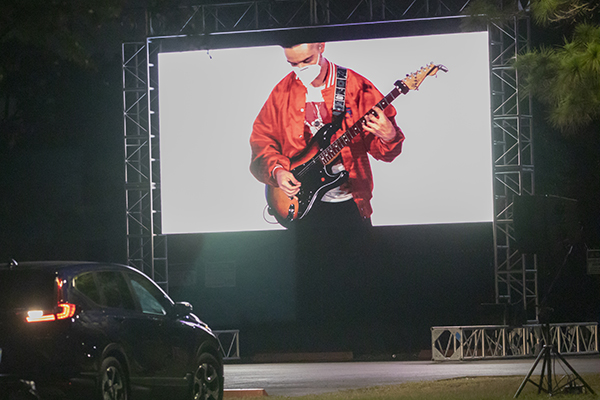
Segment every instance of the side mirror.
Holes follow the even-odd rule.
[[[191,314],[193,310],[193,307],[190,303],[186,302],[176,302],[174,306],[174,311],[177,316],[183,316]]]

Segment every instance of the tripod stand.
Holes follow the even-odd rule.
[[[516,392],[513,398],[518,398],[528,381],[537,387],[539,395],[543,390],[550,396],[563,392],[576,393],[583,393],[585,388],[590,394],[596,394],[593,390],[566,360],[552,344],[549,320],[549,316],[553,309],[544,306],[548,297],[548,293],[541,303],[539,317],[544,320],[542,324],[542,336],[544,345],[527,375]],[[571,245],[548,291],[551,291],[567,261],[567,260],[573,249]],[[540,361],[542,361],[542,366],[539,383],[536,383],[531,377]],[[563,368],[566,373],[565,366],[573,375],[565,375],[559,379],[556,375],[557,366],[562,364]],[[577,380],[581,383],[579,386]]]
[[[536,359],[529,372],[521,384],[513,398],[518,398],[528,381],[537,387],[539,395],[543,390],[550,396],[563,392],[576,393],[583,393],[583,388],[587,389],[588,393],[595,394],[593,390],[585,381],[555,348],[550,344],[545,344]],[[566,375],[559,379],[556,376],[557,362],[568,368],[573,375]],[[542,366],[539,383],[536,383],[531,377],[540,361],[542,361]],[[549,337],[550,331],[549,324],[544,324],[545,338],[546,343],[550,342]],[[578,380],[582,385],[577,385]]]

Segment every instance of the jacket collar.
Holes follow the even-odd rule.
[[[331,87],[335,87],[336,79],[336,65],[332,62],[331,61],[327,60],[328,65],[328,69],[327,74],[325,80],[324,88],[322,89],[327,89]],[[302,85],[303,85],[297,75],[293,72],[291,72],[296,81]]]
[[[325,82],[325,88],[328,88],[332,86],[335,86],[335,81],[336,75],[335,70],[336,72],[336,65],[332,62],[328,60],[327,59],[328,65],[328,71]]]

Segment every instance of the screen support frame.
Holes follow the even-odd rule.
[[[266,32],[291,34],[300,28],[318,38],[334,27],[341,36],[345,30],[360,25],[367,36],[379,24],[404,24],[408,36],[427,23],[456,23],[468,2],[455,10],[446,9],[444,17],[440,7],[432,7],[429,0],[413,2],[410,10],[414,18],[402,20],[386,20],[385,9],[374,14],[372,1],[364,1],[369,6],[369,23],[352,23],[357,9],[349,10],[339,23],[322,23],[331,20],[331,15],[318,13],[319,0],[300,1],[300,8],[296,14],[308,19],[309,25],[294,27],[292,19],[274,29],[260,29],[261,23],[272,23],[275,16],[271,14],[262,21],[259,12],[265,1],[254,1],[239,3],[247,6],[246,12],[254,10],[254,29],[240,31],[238,25],[228,26],[222,23],[228,12],[240,22],[243,16],[235,15],[230,5],[197,6],[189,9],[189,17],[176,35],[150,35],[143,41],[122,43],[124,126],[124,155],[127,231],[127,262],[148,274],[168,291],[168,254],[167,235],[161,234],[159,154],[158,107],[156,56],[160,51],[169,51],[166,39],[178,39],[198,43],[198,36],[204,37],[211,47],[226,46],[232,34],[242,39],[239,46],[247,45],[244,40],[256,43],[254,35]],[[513,224],[512,207],[515,196],[534,194],[533,134],[530,96],[522,93],[522,83],[516,70],[511,63],[516,55],[529,47],[530,39],[529,17],[516,18],[504,23],[488,23],[490,57],[494,191],[494,266],[496,302],[521,306],[528,321],[537,321],[538,289],[537,258],[535,254],[522,254],[516,249]],[[200,15],[203,19],[199,30],[193,31],[189,22]],[[213,17],[217,31],[210,32],[206,24],[206,17]],[[305,3],[311,4],[309,16],[303,15]],[[154,33],[156,21],[150,16],[150,32]]]

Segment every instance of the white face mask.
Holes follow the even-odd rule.
[[[320,61],[320,53],[316,64],[312,64],[302,67],[303,68],[297,67],[292,67],[292,69],[295,73],[297,77],[301,80],[305,87],[308,87],[319,75],[321,71],[321,67],[319,63]]]

